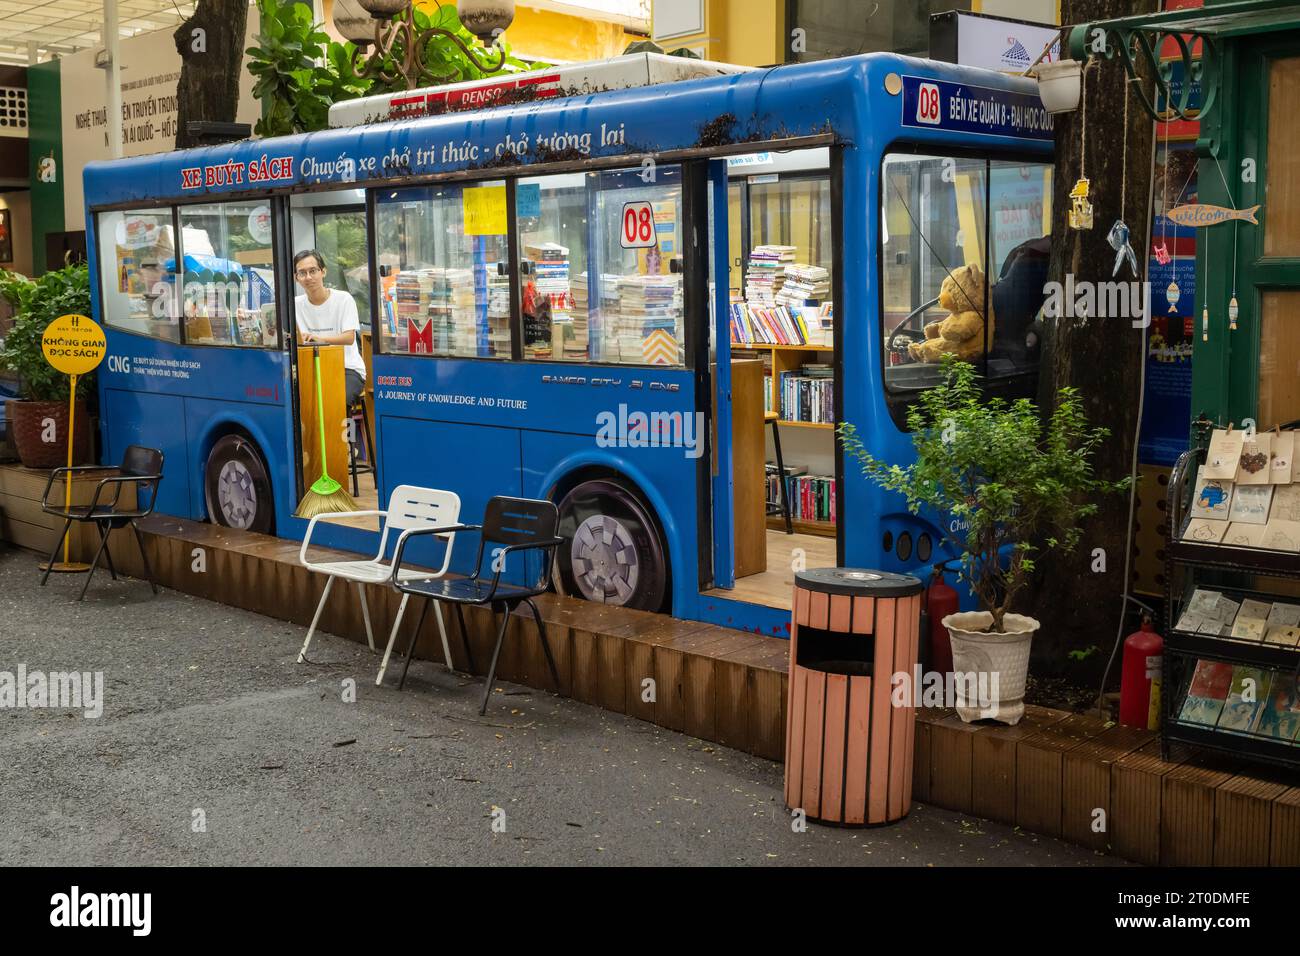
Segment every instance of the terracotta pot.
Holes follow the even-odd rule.
[[[952,648],[954,672],[959,675],[973,675],[976,687],[988,694],[987,700],[970,700],[964,696],[962,684],[958,680],[956,708],[959,716],[964,722],[990,718],[1011,725],[1017,724],[1024,714],[1024,694],[1032,639],[1040,625],[1036,619],[1016,614],[1005,614],[1003,622],[1005,633],[983,631],[993,622],[992,613],[980,611],[952,614],[943,618],[942,623],[949,631]]]
[[[36,469],[50,469],[67,465],[68,404],[64,402],[40,401],[10,401],[7,406],[10,420],[12,440],[21,463],[26,467]],[[91,436],[91,424],[84,401],[78,400],[76,404],[75,432],[73,462],[78,465],[90,461]],[[52,419],[52,428],[46,423]]]

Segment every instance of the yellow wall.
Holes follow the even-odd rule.
[[[657,42],[669,50],[687,46],[707,59],[749,66],[770,65],[784,61],[784,0],[707,0],[705,8],[705,30],[700,33]]]
[[[514,20],[505,34],[513,54],[521,58],[549,62],[578,62],[608,58],[621,54],[628,44],[644,37],[627,33],[621,25],[604,21],[547,10],[534,9],[518,2]],[[333,27],[332,16],[333,0],[322,0],[322,14],[327,32],[337,39],[341,39]],[[416,6],[428,13],[437,8],[436,0],[416,0]]]

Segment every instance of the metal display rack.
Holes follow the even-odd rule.
[[[1161,741],[1162,757],[1168,759],[1171,742],[1180,742],[1287,767],[1300,767],[1300,744],[1184,722],[1178,719],[1196,660],[1203,659],[1300,673],[1300,648],[1176,630],[1186,598],[1194,587],[1209,587],[1239,601],[1244,597],[1266,601],[1281,600],[1300,601],[1300,590],[1296,594],[1274,593],[1260,588],[1259,577],[1300,580],[1300,553],[1178,540],[1190,518],[1188,512],[1198,467],[1205,462],[1206,449],[1195,448],[1181,455],[1170,476],[1167,505],[1169,535],[1165,548],[1165,589],[1166,633],[1162,660]]]

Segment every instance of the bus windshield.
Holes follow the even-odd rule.
[[[890,154],[884,159],[880,257],[884,370],[883,383],[895,420],[904,423],[906,407],[916,392],[938,383],[943,356],[950,353],[974,365],[999,394],[1032,394],[1038,365],[1038,325],[1050,247],[1051,165],[1040,162],[934,155]]]

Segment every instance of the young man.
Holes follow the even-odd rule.
[[[360,325],[356,303],[349,293],[325,286],[325,266],[321,254],[314,249],[297,253],[293,262],[295,278],[305,294],[297,297],[295,301],[299,343],[306,345],[344,345],[345,390],[348,407],[353,405],[364,388],[366,369],[357,343]]]

